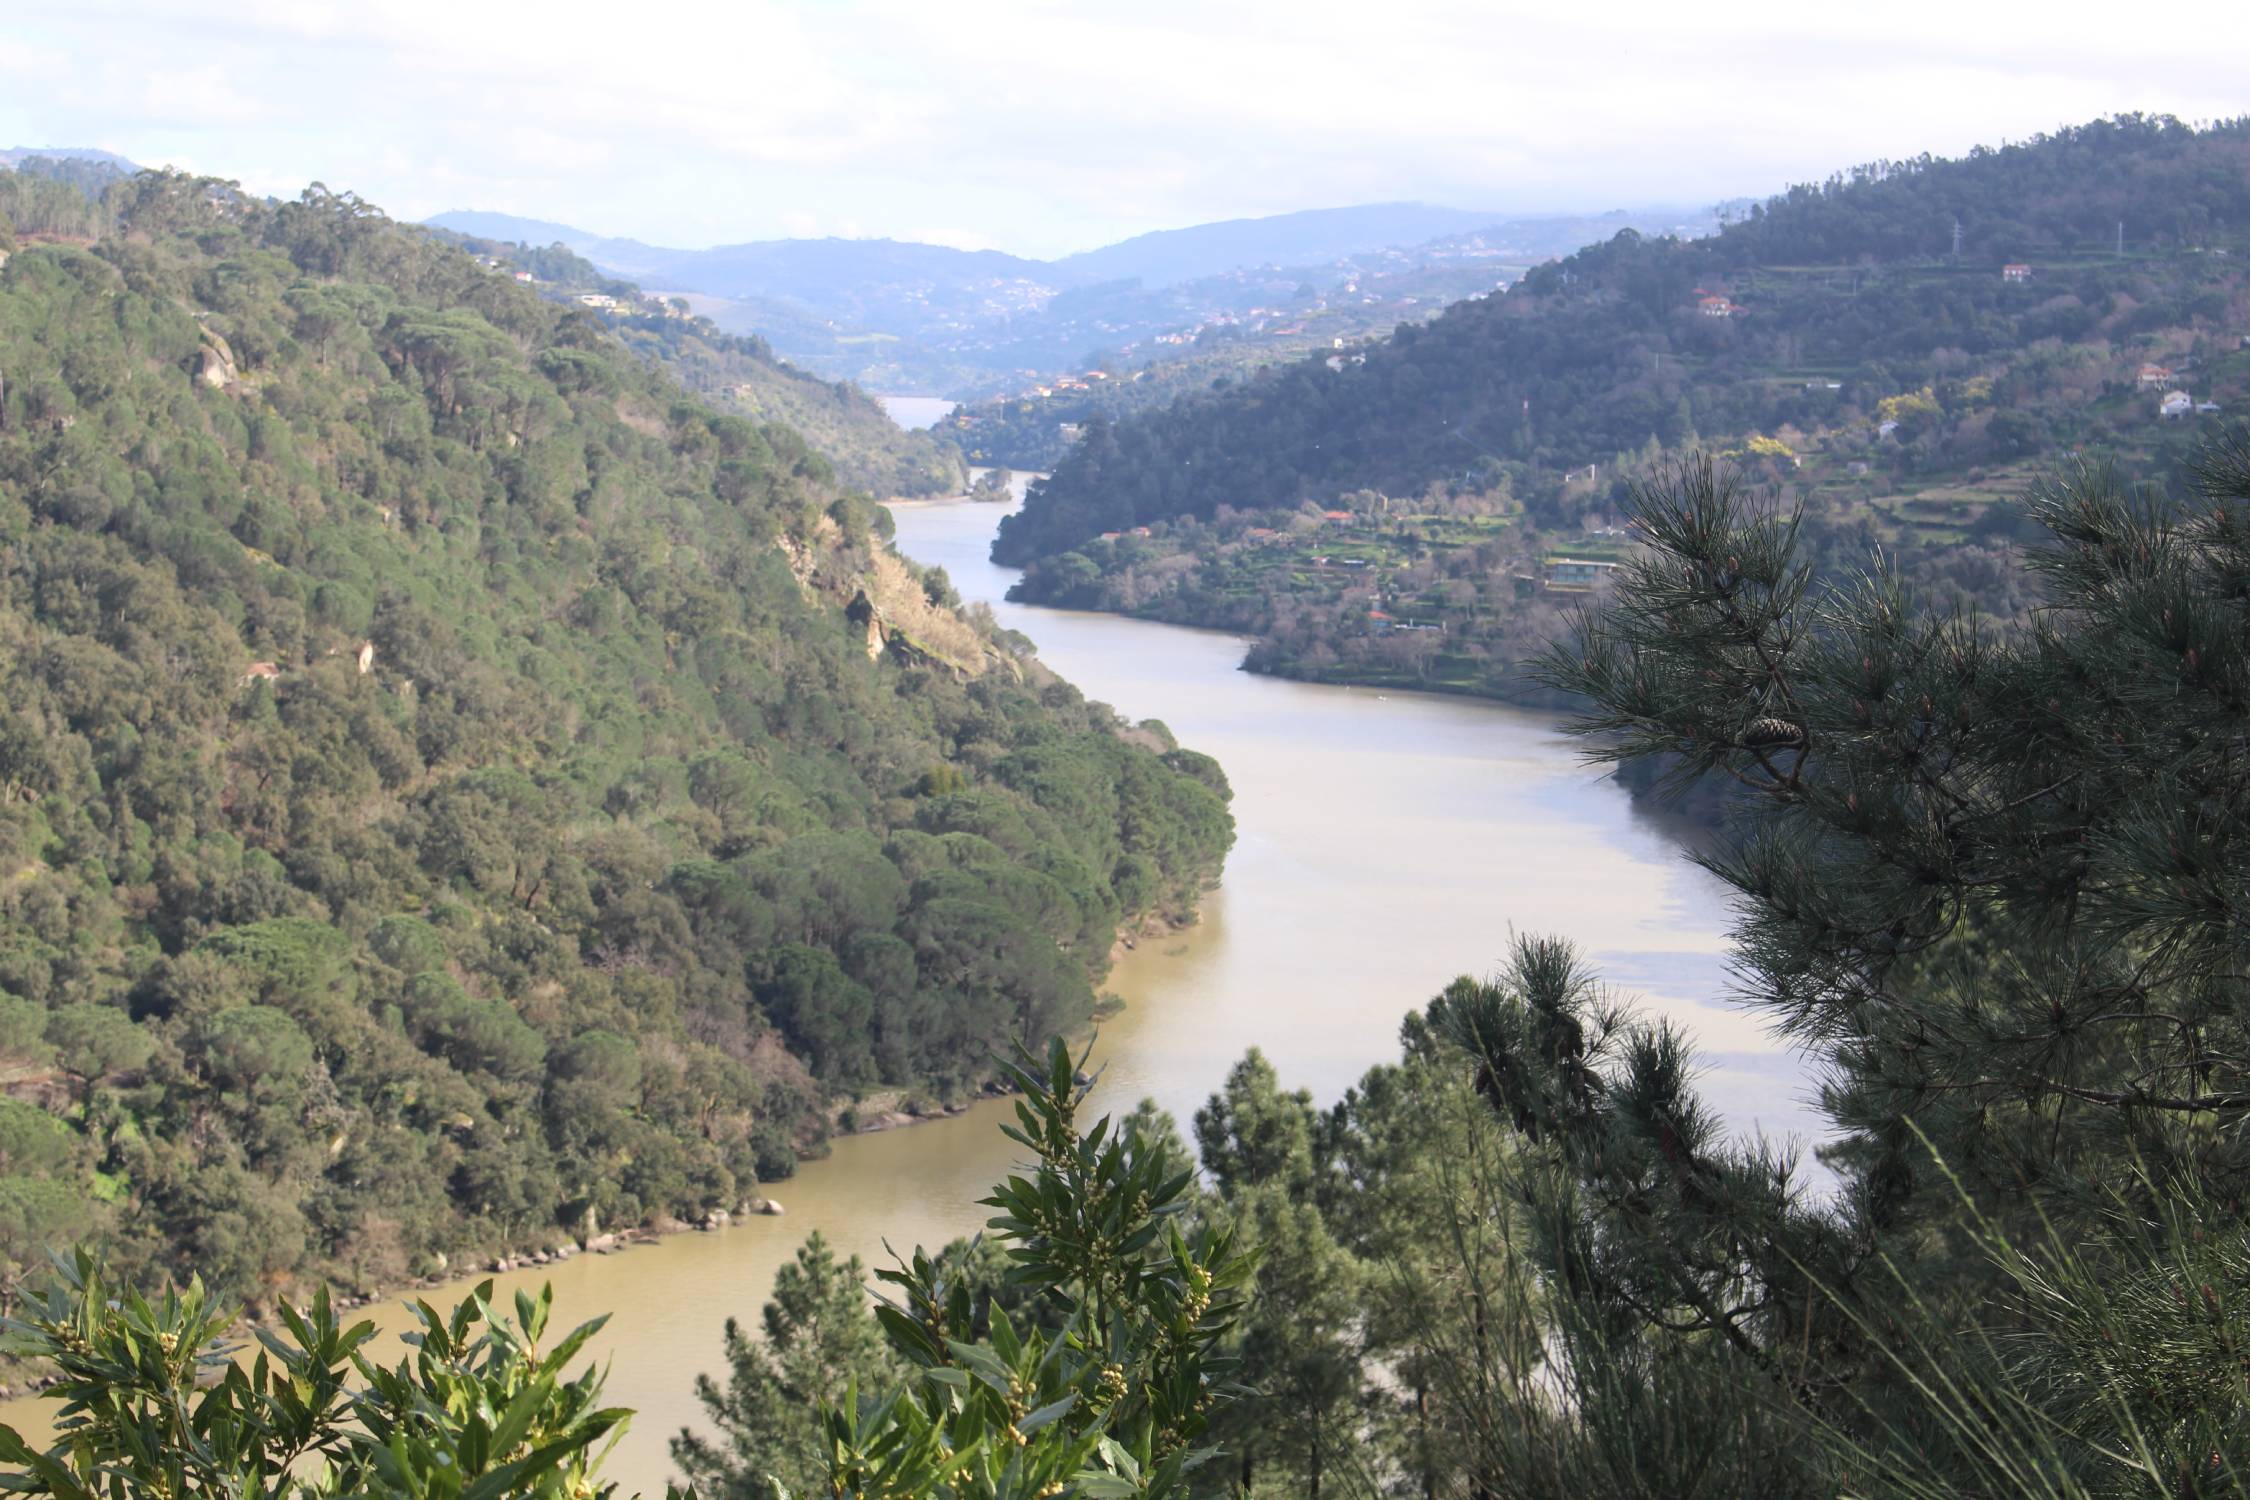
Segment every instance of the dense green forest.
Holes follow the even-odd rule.
[[[2058,454],[2100,448],[2141,478],[2177,478],[2200,429],[2250,399],[2250,124],[2195,127],[2126,116],[1958,159],[1883,163],[1761,203],[1715,236],[1687,241],[1628,233],[1532,272],[1505,293],[1459,304],[1346,358],[1316,355],[1140,414],[1089,418],[1085,435],[1002,530],[994,557],[1027,568],[1021,598],[1223,627],[1256,635],[1252,667],[1302,676],[1512,695],[1531,690],[1521,666],[1575,598],[1550,596],[1556,560],[1615,563],[1629,491],[1675,454],[1702,447],[1805,501],[1808,547],[1839,567],[1880,544],[1924,585],[2011,617],[2027,600],[2014,559],[2024,535],[2008,498]],[[2171,419],[2159,407],[2168,394],[2187,402]]]
[[[1120,925],[1187,915],[1232,839],[1218,768],[1083,697],[886,546],[888,518],[795,431],[698,402],[588,310],[554,300],[345,194],[264,203],[216,180],[143,173],[102,192],[0,172],[0,1097],[0,1299],[59,1240],[104,1243],[119,1271],[185,1273],[261,1301],[310,1276],[368,1289],[460,1259],[732,1206],[819,1140],[833,1104],[881,1083],[938,1105],[989,1084],[995,1047],[1084,1024]]]

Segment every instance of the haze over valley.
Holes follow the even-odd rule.
[[[1525,268],[1624,230],[1692,235],[1716,226],[1717,210],[1667,209],[1525,218],[1404,203],[1319,210],[1161,231],[1050,261],[888,240],[782,240],[683,252],[489,212],[455,211],[434,216],[432,226],[480,238],[539,247],[560,243],[606,272],[653,289],[692,293],[691,304],[731,331],[760,334],[785,358],[831,378],[848,378],[871,390],[940,395],[1004,395],[1101,365],[1116,373],[1230,342],[1267,360],[1433,315],[1448,302],[1493,291]]]

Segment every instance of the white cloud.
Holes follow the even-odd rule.
[[[61,54],[37,49],[13,37],[0,36],[0,73],[31,75],[55,72],[65,65]]]
[[[2241,111],[2238,59],[2250,51],[2250,6],[2181,0],[2154,25],[2123,25],[2113,6],[2049,4],[2029,23],[2020,0],[1898,0],[1877,9],[1749,0],[1695,7],[1622,0],[1598,9],[1516,1],[1146,0],[1126,8],[1070,0],[647,0],[626,10],[588,0],[88,0],[34,5],[0,45],[8,121],[28,121],[46,144],[109,140],[143,160],[191,158],[229,176],[353,188],[401,214],[488,206],[674,244],[825,230],[908,236],[935,224],[953,241],[1050,254],[1153,227],[1342,202],[1412,197],[1499,209],[1599,207],[1765,191],[1874,157],[1955,151],[2126,108],[2208,117]]]
[[[141,98],[143,109],[152,117],[188,119],[205,125],[218,124],[237,125],[258,122],[268,117],[267,106],[241,91],[216,64],[184,68],[161,66],[145,74]]]
[[[905,230],[904,238],[966,251],[981,251],[1001,248],[997,241],[988,233],[963,228],[926,226]]]

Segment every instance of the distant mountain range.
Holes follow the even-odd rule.
[[[1085,282],[1135,278],[1152,287],[1161,287],[1246,268],[1315,265],[1393,247],[1413,245],[1502,223],[1508,215],[1409,203],[1388,203],[1303,211],[1267,217],[1230,220],[1142,234],[1108,246],[1062,258],[1052,267]]]
[[[854,379],[870,387],[963,394],[1005,392],[1035,376],[1078,368],[1100,356],[1146,357],[1159,335],[1247,315],[1279,320],[1325,308],[1335,293],[1378,264],[1389,274],[1423,265],[1489,264],[1485,290],[1500,276],[1630,228],[1646,233],[1697,233],[1716,226],[1716,211],[1668,208],[1601,215],[1508,219],[1497,213],[1395,202],[1316,210],[1158,231],[1051,261],[896,240],[792,239],[683,250],[597,234],[558,222],[460,210],[431,218],[431,226],[486,239],[566,247],[609,272],[654,289],[700,294],[699,306],[725,328],[764,335],[781,355],[829,376]]]
[[[428,221],[431,225],[482,237],[538,244],[559,243],[619,274],[679,276],[684,289],[723,295],[816,297],[840,285],[920,276],[955,281],[1018,277],[1061,288],[1133,278],[1154,289],[1260,266],[1304,266],[1480,229],[1503,222],[1507,215],[1405,203],[1314,210],[1150,232],[1114,244],[1049,261],[888,239],[790,239],[721,246],[699,251],[669,249],[626,238],[605,237],[552,221],[473,211],[445,212]]]

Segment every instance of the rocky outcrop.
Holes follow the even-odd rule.
[[[230,345],[219,333],[199,323],[198,328],[200,346],[193,360],[193,373],[196,379],[214,388],[223,389],[240,383],[241,376]]]

